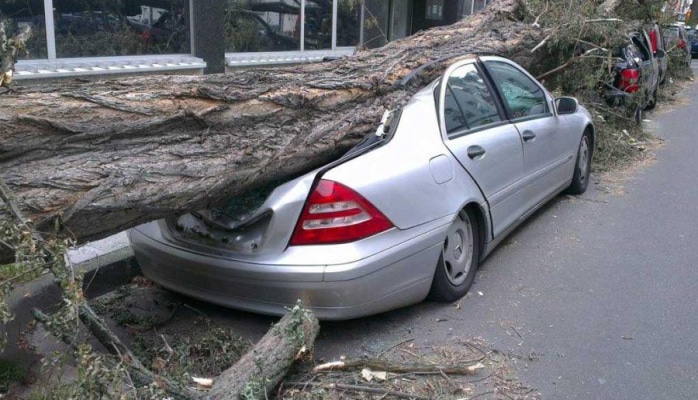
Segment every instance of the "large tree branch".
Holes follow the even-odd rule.
[[[408,87],[399,86],[400,80],[421,64],[449,55],[472,53],[498,53],[530,66],[545,55],[528,53],[529,43],[539,43],[547,31],[505,19],[517,10],[516,0],[503,0],[495,7],[452,26],[434,29],[334,62],[275,69],[258,69],[213,76],[164,76],[100,82],[74,82],[22,88],[21,93],[0,97],[0,175],[17,194],[23,209],[42,228],[62,214],[65,225],[81,239],[93,239],[173,213],[208,207],[265,183],[289,178],[336,158],[376,126],[384,110],[403,104],[421,85],[437,77],[444,69],[439,63],[426,70]]]

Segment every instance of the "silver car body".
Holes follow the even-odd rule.
[[[437,108],[437,96],[444,105],[443,91],[439,91],[440,82],[436,81],[419,91],[404,107],[391,139],[383,145],[336,162],[276,187],[263,204],[248,220],[257,221],[236,232],[233,241],[221,246],[214,231],[206,234],[214,241],[196,240],[183,236],[167,220],[156,221],[132,229],[129,234],[138,261],[144,274],[161,285],[190,296],[233,308],[274,315],[282,314],[299,299],[321,319],[348,319],[382,312],[422,301],[428,295],[447,230],[460,211],[469,206],[476,212],[481,230],[480,258],[484,258],[505,235],[540,206],[570,185],[580,140],[585,129],[594,130],[588,112],[581,106],[572,114],[558,115],[553,97],[543,88],[551,112],[545,117],[512,122],[508,120],[493,127],[450,139],[444,125],[444,107]],[[356,191],[383,213],[393,224],[394,228],[364,239],[344,244],[289,246],[289,240],[313,185],[320,177],[340,183]],[[442,82],[458,67],[470,63],[496,61],[519,67],[511,61],[497,57],[478,57],[455,62],[443,75]],[[487,153],[472,160],[467,153],[472,146],[481,146]],[[533,132],[535,140],[524,140],[525,134]],[[198,224],[189,214],[189,223]]]

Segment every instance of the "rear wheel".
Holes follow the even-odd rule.
[[[429,298],[436,301],[445,302],[451,302],[459,299],[465,295],[472,285],[479,262],[479,235],[476,219],[472,211],[462,210],[449,228],[447,235],[442,245],[442,250],[433,279]]]
[[[572,181],[567,191],[568,193],[576,195],[583,194],[587,188],[589,180],[592,153],[591,142],[591,135],[589,130],[586,129],[581,139],[576,160]]]
[[[657,101],[658,88],[655,88],[652,94],[652,97],[648,102],[645,108],[647,110],[651,110],[655,108]]]
[[[635,110],[634,115],[634,117],[635,121],[638,125],[642,123],[643,115],[643,107],[640,105],[638,105]]]

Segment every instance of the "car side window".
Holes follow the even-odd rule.
[[[504,101],[511,118],[514,119],[546,115],[550,114],[545,93],[540,86],[522,72],[512,65],[503,62],[493,61],[489,61],[485,63],[490,74]]]
[[[454,70],[448,78],[444,104],[444,114],[447,133],[452,134],[464,130],[477,128],[489,124],[501,121],[494,97],[474,64],[466,64]]]
[[[640,40],[637,36],[633,36],[632,40],[634,45],[639,49],[641,55],[642,61],[647,61],[651,59],[651,54],[649,50],[645,45],[644,40]]]

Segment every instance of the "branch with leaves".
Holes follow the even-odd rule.
[[[14,67],[18,56],[22,51],[26,51],[26,42],[31,38],[32,32],[30,26],[26,26],[16,35],[10,38],[7,32],[7,26],[4,21],[0,21],[0,87],[4,87],[9,89],[13,81]]]

